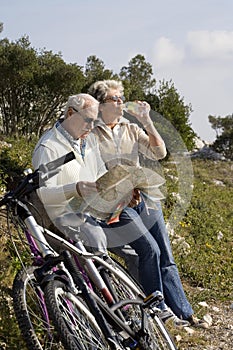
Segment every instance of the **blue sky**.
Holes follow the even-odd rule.
[[[45,48],[56,53],[61,52],[63,58],[67,63],[74,62],[80,65],[85,66],[87,57],[94,54],[104,62],[106,67],[118,74],[122,66],[128,65],[129,60],[137,54],[143,54],[147,61],[152,64],[156,80],[172,80],[180,95],[184,97],[185,104],[191,103],[193,110],[190,119],[193,128],[201,138],[207,141],[215,140],[215,134],[208,121],[208,115],[225,116],[233,113],[233,93],[232,89],[233,73],[233,0],[145,0],[141,1],[131,0],[120,0],[113,2],[106,0],[42,0],[38,1],[26,0],[0,0],[0,20],[5,27],[0,37],[14,41],[27,34],[31,43],[36,49]]]

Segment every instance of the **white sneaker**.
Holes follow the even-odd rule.
[[[172,322],[174,326],[179,327],[185,327],[189,326],[190,323],[188,321],[184,320],[183,320],[179,318],[174,314],[170,308],[169,308],[162,310],[159,316],[161,319],[165,324],[168,323]]]
[[[211,324],[206,321],[203,319],[198,319],[196,316],[192,315],[186,320],[189,322],[189,325],[194,327],[199,328],[207,329],[209,328]]]

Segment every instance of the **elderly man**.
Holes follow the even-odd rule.
[[[58,173],[45,182],[45,186],[41,187],[37,192],[52,222],[65,234],[73,240],[83,239],[85,245],[101,251],[105,252],[107,244],[104,232],[95,219],[88,215],[77,213],[82,198],[96,190],[95,181],[100,176],[106,171],[105,167],[100,157],[94,137],[90,136],[86,139],[92,128],[98,114],[98,108],[99,104],[96,99],[87,94],[77,94],[69,97],[64,113],[64,119],[55,123],[55,125],[43,135],[36,145],[33,155],[32,161],[34,168],[38,168],[40,165],[56,159],[72,151],[75,153],[75,159],[63,165]]]

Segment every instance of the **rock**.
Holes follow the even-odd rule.
[[[4,141],[0,141],[0,149],[3,148],[11,148],[12,146],[13,145]]]
[[[220,230],[217,235],[217,239],[220,240],[225,236],[223,234]]]
[[[214,178],[213,183],[218,186],[223,186],[224,188],[225,184],[221,181],[219,180],[215,180]]]
[[[184,327],[185,331],[190,335],[193,335],[195,332],[195,330],[189,327]]]
[[[181,335],[180,336],[179,334],[175,336],[175,339],[177,343],[181,341],[182,338]]]
[[[211,316],[209,315],[211,314],[207,314],[203,316],[203,320],[210,326],[212,325],[213,321]]]
[[[217,313],[221,310],[217,307],[213,306],[212,309],[212,310]]]
[[[209,305],[205,302],[200,302],[197,304],[203,307],[207,307],[208,309]]]
[[[192,158],[210,159],[213,160],[225,160],[225,157],[221,154],[216,152],[209,146],[205,145],[205,146],[198,150],[191,153],[190,156]]]
[[[190,245],[186,242],[184,237],[176,236],[177,237],[173,239],[172,242],[173,245],[176,246],[176,251],[182,253],[184,255],[188,255],[190,253],[191,249]]]
[[[206,144],[205,142],[200,139],[201,138],[196,137],[194,140],[195,144],[195,149],[198,150],[202,149]]]

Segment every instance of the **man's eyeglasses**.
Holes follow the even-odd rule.
[[[76,113],[80,113],[79,114],[83,119],[85,122],[85,123],[89,124],[94,123],[94,119],[93,118],[85,117],[76,109],[73,107],[69,107],[72,108]]]
[[[119,96],[115,95],[116,96],[110,96],[106,97],[105,101],[110,100],[115,101],[113,102],[117,102],[120,98],[124,103],[125,99],[125,96],[121,95],[123,96]]]

